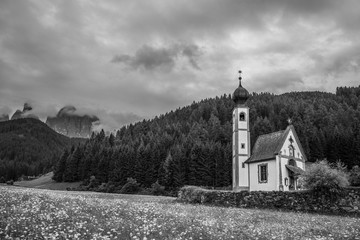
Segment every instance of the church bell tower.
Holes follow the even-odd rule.
[[[235,104],[233,111],[232,120],[233,127],[232,142],[232,185],[233,191],[249,190],[249,166],[245,162],[250,156],[250,148],[249,115],[249,109],[246,104],[246,102],[249,97],[249,93],[246,89],[242,87],[241,81],[242,79],[241,75],[242,71],[239,71],[239,86],[234,92],[232,98]]]

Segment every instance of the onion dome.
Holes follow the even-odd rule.
[[[232,100],[234,101],[236,105],[241,105],[245,104],[245,103],[249,97],[249,93],[246,89],[242,87],[241,82],[242,79],[241,74],[243,72],[239,71],[240,76],[239,79],[239,86],[234,92],[232,96]]]

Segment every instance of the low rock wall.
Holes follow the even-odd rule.
[[[197,203],[210,205],[231,207],[254,208],[279,209],[292,211],[311,212],[338,214],[348,214],[360,216],[360,188],[349,188],[345,189],[339,194],[335,194],[307,191],[282,192],[276,191],[267,192],[259,191],[250,192],[246,191],[237,192],[229,191],[209,190],[194,186],[186,186],[181,188],[178,195],[178,200],[190,203]]]

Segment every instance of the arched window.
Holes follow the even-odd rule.
[[[294,148],[291,144],[289,147],[289,156],[295,157],[293,156],[295,156],[294,153]]]
[[[290,159],[288,163],[289,165],[294,166],[296,167],[297,165],[295,160],[294,159]]]
[[[245,113],[243,112],[242,111],[239,115],[239,121],[245,121]]]

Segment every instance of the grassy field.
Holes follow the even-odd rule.
[[[318,215],[261,210],[212,207],[199,205],[188,205],[175,202],[174,198],[164,197],[129,195],[121,195],[98,193],[57,191],[6,186],[2,185],[0,189],[0,239],[157,239],[360,239],[360,219],[348,217]]]
[[[71,188],[75,188],[79,186],[81,182],[67,183],[69,182],[56,182],[52,180],[53,172],[50,172],[36,179],[28,181],[18,181],[14,183],[17,186],[45,189],[58,190],[67,190],[65,189],[69,187]]]

